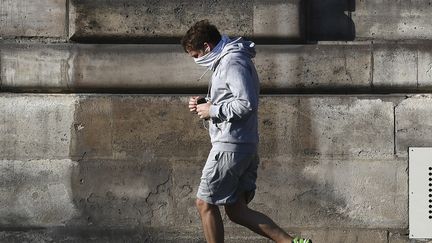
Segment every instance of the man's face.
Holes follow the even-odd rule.
[[[198,58],[204,56],[206,53],[202,50],[195,50],[189,49],[191,50],[188,50],[189,57],[190,56],[194,58]]]
[[[198,50],[188,49],[187,51],[190,56],[194,58],[199,58],[205,55],[211,51],[212,46],[205,42],[203,46],[204,46],[204,50]]]

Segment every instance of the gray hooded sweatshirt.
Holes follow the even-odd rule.
[[[210,124],[209,129],[213,150],[249,153],[253,153],[257,151],[258,139],[258,121],[257,116],[258,108],[259,86],[259,79],[254,64],[251,60],[255,55],[254,43],[240,38],[229,41],[223,49],[220,56],[214,63],[210,95],[211,104],[210,109]]]

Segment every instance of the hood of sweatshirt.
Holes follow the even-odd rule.
[[[221,59],[228,54],[235,53],[245,55],[250,58],[254,58],[256,54],[255,48],[255,44],[254,42],[245,40],[243,37],[239,37],[235,39],[232,39],[226,44],[217,60],[215,62],[212,68],[213,72],[219,64]]]

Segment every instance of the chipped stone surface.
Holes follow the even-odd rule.
[[[403,101],[395,108],[396,126],[396,152],[398,156],[407,157],[408,153],[408,147],[420,147],[424,146],[428,147],[432,147],[432,120],[430,119],[432,115],[432,97],[429,95],[417,95]]]
[[[20,0],[0,0],[0,36],[5,37],[32,37],[36,36],[47,37],[66,37],[66,0],[40,0],[36,1]]]

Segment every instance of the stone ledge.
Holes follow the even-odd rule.
[[[113,45],[67,44],[44,45],[4,44],[0,46],[2,91],[27,92],[78,92],[189,93],[206,92],[210,73],[197,82],[204,70],[193,62],[183,51],[179,45]],[[278,45],[272,46],[258,45],[255,63],[261,79],[262,93],[297,93],[302,94],[313,93],[354,93],[427,92],[432,91],[432,74],[431,69],[432,57],[430,44],[417,45],[413,44],[397,45],[372,44],[344,45],[300,45],[294,46]]]

